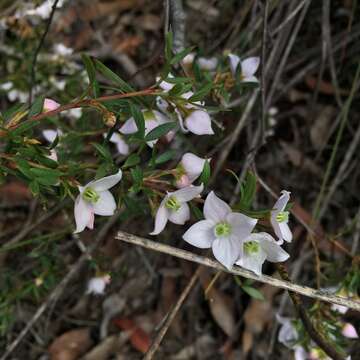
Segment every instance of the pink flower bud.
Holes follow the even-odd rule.
[[[46,112],[52,111],[58,109],[56,108],[60,107],[60,104],[55,101],[51,99],[45,98],[43,106],[43,111]]]
[[[348,323],[346,323],[343,328],[342,331],[342,335],[348,338],[353,339],[357,339],[358,337],[358,336],[357,332],[355,328],[352,324]]]
[[[191,114],[187,116],[185,120],[185,124],[188,130],[193,133],[197,135],[211,135],[215,134],[211,126],[211,120],[209,115],[206,111],[200,110],[196,110],[191,112]]]

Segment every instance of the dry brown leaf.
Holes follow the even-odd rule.
[[[216,288],[214,284],[207,293],[208,301],[211,313],[214,319],[218,325],[224,332],[229,337],[233,335],[235,331],[236,325],[234,313],[234,302],[232,298]],[[200,278],[201,284],[205,292],[211,282],[211,278],[208,271],[204,269],[201,273]]]
[[[141,28],[145,30],[152,31],[158,31],[162,26],[162,22],[160,17],[156,15],[152,14],[145,14],[136,18],[136,24]]]
[[[51,360],[75,360],[84,354],[90,349],[93,344],[90,333],[90,328],[81,328],[66,332],[59,337],[55,339],[48,349]]]
[[[273,313],[272,300],[278,289],[269,285],[264,285],[259,289],[262,293],[264,295],[265,301],[253,299],[244,314],[244,319],[245,327],[242,338],[242,349],[245,357],[252,347],[255,336],[259,335],[273,318]]]
[[[144,39],[139,36],[136,35],[132,36],[128,36],[125,38],[121,40],[114,38],[112,45],[112,49],[117,53],[125,53],[129,55],[133,55],[135,54],[138,47],[143,43]]]

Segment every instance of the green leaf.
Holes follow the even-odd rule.
[[[199,182],[204,184],[205,187],[208,183],[210,179],[211,174],[211,170],[209,160],[206,160],[204,164],[204,166],[201,174],[199,180]]]
[[[202,87],[192,96],[189,99],[190,102],[194,102],[202,100],[211,90],[213,86],[213,84],[211,83],[207,83],[209,84],[206,84]]]
[[[169,150],[159,155],[155,160],[155,164],[159,165],[160,164],[164,163],[174,158],[176,151],[174,150]]]
[[[135,154],[131,154],[126,160],[123,166],[121,167],[124,169],[135,166],[136,165],[140,163],[140,159],[139,155]]]
[[[40,193],[40,188],[39,184],[36,180],[32,180],[34,181],[30,182],[29,187],[30,190],[33,195],[35,196]]]
[[[43,108],[44,98],[44,96],[40,96],[34,101],[29,111],[28,116],[29,118],[38,114],[42,112]]]
[[[108,148],[108,147],[105,146],[97,143],[91,143],[95,148],[100,155],[101,156],[106,160],[109,162],[112,162],[112,159],[111,154]]]
[[[165,57],[168,63],[169,62],[170,62],[172,57],[173,41],[173,34],[171,30],[166,34],[165,52]]]
[[[155,128],[146,135],[145,140],[146,142],[155,140],[166,134],[170,131],[176,127],[177,123],[175,122],[169,122],[162,124]]]
[[[130,104],[130,108],[131,114],[134,119],[138,129],[138,132],[136,133],[136,137],[142,139],[144,139],[145,133],[145,121],[144,116],[142,112],[139,108],[139,107],[131,103]]]
[[[18,126],[15,130],[11,131],[11,135],[16,136],[17,136],[29,130],[34,127],[39,123],[35,121],[26,121],[24,122]]]
[[[123,92],[134,92],[135,90],[121,78],[106,66],[102,63],[99,60],[95,59],[95,66],[98,71],[105,77],[110,80],[115,84],[118,85]]]
[[[143,181],[143,173],[140,167],[137,166],[137,167],[130,169],[131,175],[133,179],[136,186],[141,186]]]
[[[256,193],[256,187],[257,181],[256,177],[252,172],[248,171],[245,180],[243,185],[242,183],[241,191],[240,206],[243,208],[248,209],[250,208]]]
[[[265,299],[262,293],[257,289],[247,285],[243,285],[242,284],[241,289],[245,292],[251,297],[257,300],[259,300],[264,301]]]
[[[37,177],[45,178],[48,177],[58,177],[63,175],[64,174],[60,171],[55,169],[47,168],[30,168],[30,172],[36,176]]]
[[[170,60],[170,64],[173,65],[177,64],[179,62],[187,55],[193,51],[194,47],[190,47],[183,50],[178,53]]]
[[[81,54],[82,60],[85,66],[86,71],[88,75],[90,85],[92,89],[94,97],[99,97],[100,93],[99,85],[96,79],[96,70],[94,64],[92,60],[89,56],[85,54]]]

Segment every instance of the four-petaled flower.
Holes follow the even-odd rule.
[[[262,271],[262,266],[265,260],[272,262],[281,262],[285,261],[289,258],[289,254],[278,245],[274,238],[270,235],[264,232],[254,233],[244,240],[243,249],[243,255],[237,260],[236,264],[242,267],[252,271],[258,275],[261,275]]]
[[[275,233],[278,238],[278,243],[281,245],[284,241],[291,242],[292,240],[292,233],[288,225],[289,212],[285,210],[287,204],[290,198],[290,192],[284,190],[281,191],[281,195],[276,202],[271,212],[270,221]]]
[[[231,208],[212,191],[207,197],[204,206],[204,212],[205,220],[201,220],[190,227],[183,236],[184,240],[193,245],[200,248],[211,248],[216,259],[227,268],[231,269],[237,259],[242,256],[243,246],[244,241],[250,234],[257,222],[257,220],[236,212],[232,212]]]
[[[258,68],[260,63],[260,57],[249,57],[242,61],[238,56],[233,54],[229,54],[228,57],[229,57],[230,67],[233,77],[234,75],[235,79],[239,71],[240,75],[240,82],[253,82],[257,83],[258,79],[254,75]],[[239,66],[241,68],[238,70]]]
[[[75,234],[81,232],[87,227],[93,230],[94,220],[94,215],[107,216],[111,216],[114,214],[116,207],[116,203],[112,194],[108,190],[119,182],[122,177],[122,171],[120,170],[116,174],[102,178],[98,180],[92,181],[83,187],[79,185],[79,194],[76,199],[74,209],[74,213],[76,224]]]
[[[201,174],[203,170],[206,161],[208,160],[201,158],[194,154],[190,153],[185,153],[177,167],[176,185],[178,188],[182,188],[191,185]]]
[[[160,125],[170,121],[165,115],[160,112],[156,110],[142,110],[145,122],[145,136],[152,130]],[[138,130],[134,117],[132,117],[127,120],[119,130],[123,134],[127,135],[136,133]],[[147,142],[147,145],[152,148],[156,142],[159,140],[158,139]]]
[[[168,221],[172,222],[176,224],[183,225],[186,221],[190,219],[190,211],[189,207],[187,203],[188,202],[200,195],[203,190],[203,183],[199,186],[189,186],[181,189],[174,192],[168,192],[160,204],[156,214],[155,221],[155,226],[154,231],[149,235],[156,235],[163,231]]]

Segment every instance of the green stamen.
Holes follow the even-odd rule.
[[[227,223],[223,222],[224,223],[219,223],[216,225],[214,230],[216,238],[217,237],[224,237],[230,235],[231,231],[231,225]]]
[[[86,188],[82,195],[83,199],[87,201],[92,203],[96,203],[99,199],[100,197],[98,193],[93,189],[91,187],[87,187],[89,188]]]
[[[249,241],[244,243],[244,251],[249,255],[255,254],[259,252],[260,247],[258,243],[254,241]]]
[[[276,216],[276,221],[280,223],[283,222],[287,222],[289,217],[289,212],[287,211],[281,211],[283,212],[279,212]]]
[[[179,201],[174,196],[170,196],[165,203],[165,207],[173,211],[178,211],[180,209],[181,205]]]

